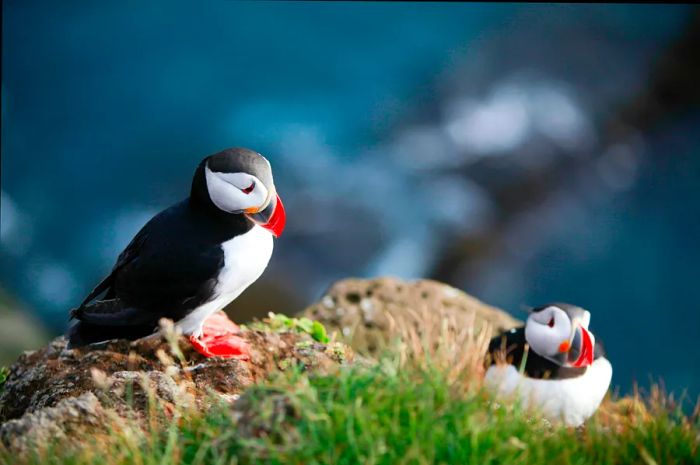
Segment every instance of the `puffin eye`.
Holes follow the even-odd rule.
[[[548,324],[549,327],[552,328],[554,327],[555,321],[554,316],[552,316],[549,321]]]
[[[246,194],[250,194],[254,189],[255,187],[255,181],[252,181],[251,185],[248,187],[244,189],[241,189],[242,192]]]

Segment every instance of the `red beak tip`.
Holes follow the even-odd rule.
[[[286,222],[286,214],[284,206],[281,198],[277,194],[275,210],[272,216],[268,222],[264,227],[270,231],[276,238],[280,237],[284,229]]]
[[[582,328],[583,343],[582,352],[580,356],[573,366],[578,367],[585,367],[590,365],[593,363],[594,355],[594,349],[592,340],[588,331]]]

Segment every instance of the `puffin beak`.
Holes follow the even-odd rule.
[[[594,357],[594,350],[595,338],[582,324],[576,324],[573,335],[569,343],[567,358],[567,364],[574,367],[585,367],[592,364]]]
[[[274,196],[271,202],[263,209],[255,211],[246,212],[247,216],[253,221],[262,227],[269,230],[275,237],[279,237],[284,229],[286,222],[286,215],[283,203],[278,195],[274,192]]]

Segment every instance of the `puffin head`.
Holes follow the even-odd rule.
[[[275,237],[279,237],[284,229],[286,218],[284,207],[274,185],[271,167],[267,159],[258,153],[245,148],[230,148],[207,157],[201,162],[194,177],[192,188],[192,197],[211,204],[217,209],[227,214],[244,215],[257,224],[270,231]]]
[[[532,310],[525,324],[525,338],[531,349],[536,353],[562,366],[571,367],[585,367],[593,363],[595,338],[588,330],[590,319],[590,313],[582,308],[573,305],[562,303],[553,303],[538,307]]]

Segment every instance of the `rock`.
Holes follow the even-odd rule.
[[[150,399],[154,401],[155,406],[165,412],[173,412],[177,407],[185,409],[197,406],[196,400],[197,386],[188,379],[175,376],[159,371],[153,370],[145,373],[134,371],[121,371],[113,374],[102,381],[93,375],[93,380],[98,388],[96,392],[103,405],[115,410],[120,416],[135,415],[142,419],[142,413],[148,411]]]
[[[23,354],[10,368],[9,375],[0,394],[0,422],[5,422],[0,428],[2,440],[6,445],[19,447],[26,442],[12,437],[27,432],[31,437],[42,438],[68,434],[75,429],[69,420],[75,412],[85,413],[85,427],[98,429],[105,426],[106,418],[127,417],[142,421],[154,407],[167,415],[177,408],[207,409],[217,398],[229,402],[235,399],[248,386],[266,377],[273,371],[295,365],[320,371],[337,369],[339,364],[352,361],[352,352],[340,349],[338,344],[320,344],[306,334],[247,329],[241,335],[251,347],[251,360],[205,358],[195,351],[186,338],[173,335],[170,342],[158,335],[136,341],[116,340],[74,349],[66,349],[66,338],[59,337],[40,350]]]
[[[59,402],[56,406],[42,409],[34,413],[28,413],[21,418],[9,421],[0,426],[0,440],[4,446],[14,450],[22,451],[27,450],[38,444],[47,444],[52,441],[65,439],[68,435],[75,434],[96,428],[106,423],[106,414],[98,399],[93,393],[88,392],[77,397],[67,398]]]
[[[155,421],[168,421],[188,409],[207,409],[215,402],[233,403],[234,411],[246,419],[245,406],[237,407],[240,395],[247,387],[265,378],[274,371],[294,365],[328,374],[344,364],[364,360],[372,364],[372,358],[354,358],[353,351],[341,342],[319,343],[327,339],[325,331],[314,333],[319,328],[305,320],[282,319],[271,315],[267,321],[244,329],[241,335],[251,348],[250,360],[206,358],[197,353],[186,338],[171,334],[167,337],[156,335],[136,341],[116,340],[68,350],[64,337],[59,337],[40,350],[22,354],[11,367],[0,396],[0,439],[5,446],[19,450],[31,443],[43,444],[81,432],[98,435],[129,419],[144,427]],[[425,280],[410,282],[389,278],[371,280],[348,279],[335,284],[320,301],[304,311],[305,315],[335,329],[363,353],[371,354],[395,338],[413,338],[414,356],[418,359],[423,346],[416,336],[429,334],[435,350],[442,350],[438,359],[460,376],[481,367],[485,344],[493,331],[502,331],[519,323],[507,314],[447,285]],[[274,422],[293,421],[294,415],[283,394],[271,398],[267,407]],[[249,425],[238,422],[241,435],[269,434],[270,425],[252,421]]]
[[[330,330],[337,330],[343,339],[357,352],[372,355],[394,337],[401,335],[402,328],[414,327],[419,331],[424,331],[426,324],[439,325],[445,318],[463,325],[470,325],[474,332],[487,331],[491,334],[506,330],[521,324],[518,320],[501,310],[486,304],[453,287],[431,280],[421,280],[408,282],[393,278],[386,277],[374,279],[345,279],[334,284],[319,301],[305,310],[303,316],[320,321]]]

